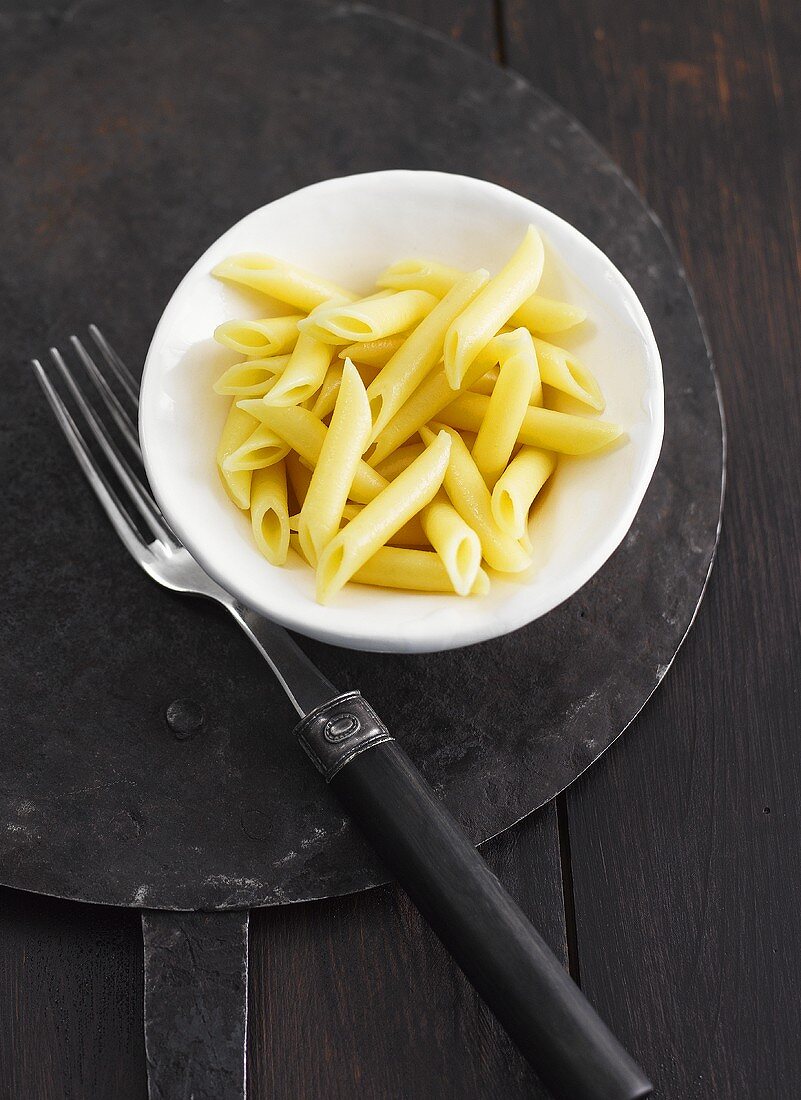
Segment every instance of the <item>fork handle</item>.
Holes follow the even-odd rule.
[[[312,711],[295,729],[303,747],[452,956],[556,1098],[563,1100],[633,1100],[651,1095],[651,1084],[592,1008],[519,907],[512,900],[441,801],[358,692],[348,692]]]

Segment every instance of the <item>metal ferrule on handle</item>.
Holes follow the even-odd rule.
[[[650,1082],[604,1024],[518,906],[512,900],[456,822],[360,694],[354,690],[333,699],[308,714],[295,729],[302,746],[463,971],[555,1096],[564,1100],[637,1100],[652,1093]]]

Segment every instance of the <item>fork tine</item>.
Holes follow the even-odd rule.
[[[110,413],[136,455],[142,461],[142,455],[136,426],[90,355],[77,337],[72,336],[71,341],[85,368],[92,379]]]
[[[102,334],[96,325],[90,323],[89,332],[107,363],[122,384],[134,404],[138,408],[139,390],[139,385],[121,358]]]
[[[72,417],[51,382],[39,360],[33,358],[32,363],[37,379],[58,422],[86,477],[113,526],[132,557],[141,565],[152,561],[152,554],[101,469],[96,465],[86,444]]]
[[[135,474],[119,451],[104,425],[94,410],[85,399],[61,354],[56,348],[50,348],[50,354],[62,374],[92,433],[118,476],[130,495],[137,509],[154,536],[167,546],[175,547],[175,543],[163,520],[162,516],[149,492]],[[72,337],[73,344],[80,354],[82,346],[76,337]]]

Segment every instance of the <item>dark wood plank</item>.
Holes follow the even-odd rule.
[[[367,1100],[408,1097],[417,1100],[485,1100],[546,1097],[530,1070],[400,890],[384,887],[356,897],[255,912],[251,916],[250,1095],[281,1100],[351,1100],[356,1095]],[[561,958],[566,956],[555,809],[550,806],[485,847],[491,867]]]
[[[4,888],[0,890],[0,1097],[7,1100],[142,1100],[146,1097],[145,1059],[142,1026],[142,959],[141,924],[139,913],[42,898]]]
[[[796,856],[801,782],[798,748],[799,620],[801,613],[801,538],[798,482],[801,313],[798,192],[801,11],[789,0],[710,0],[666,6],[656,0],[530,5],[512,0],[505,6],[508,61],[573,111],[608,148],[647,196],[677,243],[706,318],[726,404],[730,452],[728,501],[719,557],[699,620],[664,685],[634,727],[567,796],[582,986],[656,1079],[659,1096],[728,1099],[795,1096],[801,1072],[799,985],[801,978],[801,900]]]

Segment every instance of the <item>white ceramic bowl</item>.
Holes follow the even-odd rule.
[[[432,172],[388,171],[327,180],[259,208],[232,227],[203,254],[176,289],[157,327],[146,359],[141,396],[140,433],[150,484],[172,527],[210,574],[249,607],[301,633],[349,648],[402,652],[437,651],[479,642],[522,627],[570,597],[600,568],[625,536],[646,491],[659,455],[663,431],[663,391],[660,358],[650,324],[632,288],[606,256],[574,228],[548,210],[498,186],[472,178]],[[543,231],[549,250],[541,292],[586,305],[592,321],[556,340],[574,349],[597,375],[608,402],[604,417],[625,425],[629,441],[597,457],[562,460],[536,508],[532,525],[535,555],[531,570],[513,577],[493,576],[490,595],[478,598],[409,593],[350,584],[328,607],[315,603],[313,573],[291,553],[288,568],[274,568],[260,555],[252,541],[248,519],[230,503],[217,477],[214,455],[230,399],[214,395],[211,386],[218,374],[238,357],[212,342],[213,327],[234,316],[255,317],[269,313],[262,297],[224,284],[208,274],[216,263],[232,253],[262,251],[301,265],[360,292],[368,292],[381,269],[397,259],[419,255],[460,267],[498,269],[517,246],[529,222]]]

